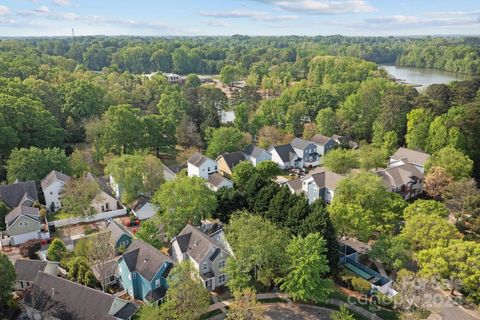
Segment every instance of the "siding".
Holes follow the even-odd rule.
[[[40,231],[41,229],[41,223],[31,219],[24,216],[20,216],[15,222],[14,224],[7,228],[7,231],[10,236],[14,236],[29,233],[36,231]],[[19,224],[21,222],[25,222],[28,224],[25,226],[20,227]]]

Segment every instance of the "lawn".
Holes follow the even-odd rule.
[[[48,214],[47,218],[49,222],[50,221],[54,221],[59,220],[71,218],[76,216],[75,215],[71,213],[65,212],[61,210],[58,211],[53,213]]]

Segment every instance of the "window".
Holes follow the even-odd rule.
[[[106,210],[110,210],[110,208],[109,203],[107,203],[105,204]]]
[[[208,168],[208,172],[212,171],[211,170],[209,166]]]
[[[160,284],[160,279],[156,279],[155,282],[155,287],[158,288],[160,287],[161,283]]]
[[[136,272],[133,272],[132,275],[133,275],[133,279],[136,279]]]
[[[208,263],[206,262],[205,261],[202,265],[202,269],[203,271],[207,271],[208,269]]]
[[[221,284],[225,283],[226,279],[226,278],[225,274],[223,274],[219,276],[218,279],[219,283]]]
[[[101,209],[101,211],[104,212],[105,210],[105,208],[102,204]]]
[[[50,195],[53,195],[53,191],[52,192],[51,190]]]
[[[221,268],[225,267],[225,260],[220,260],[218,263],[218,267]]]

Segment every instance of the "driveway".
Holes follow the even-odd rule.
[[[477,308],[477,310],[472,310],[462,306],[458,306],[453,304],[448,296],[442,291],[438,290],[437,295],[439,298],[444,297],[444,299],[438,299],[439,302],[434,304],[431,309],[435,312],[439,314],[444,320],[480,320],[480,313]]]

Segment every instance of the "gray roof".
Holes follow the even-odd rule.
[[[244,153],[245,154],[251,157],[256,159],[262,155],[262,153],[267,153],[269,152],[264,149],[259,147],[254,145],[255,144],[250,144],[245,148]]]
[[[338,184],[341,180],[345,178],[345,176],[322,168],[320,171],[315,173],[311,174],[311,176],[315,182],[316,185],[320,188],[327,188],[331,190],[336,190],[336,188]]]
[[[16,275],[16,281],[26,281],[33,282],[39,271],[44,271],[48,263],[47,261],[35,260],[20,259],[16,261],[14,266]]]
[[[388,187],[398,187],[408,183],[411,179],[413,177],[420,179],[424,176],[422,172],[416,167],[410,163],[407,162],[402,165],[388,168],[383,170],[377,171],[376,173],[383,178],[385,182]]]
[[[197,167],[201,166],[204,162],[208,160],[209,158],[205,156],[198,152],[195,152],[195,153],[191,155],[187,162]]]
[[[177,242],[182,253],[186,253],[194,260],[198,263],[202,261],[208,256],[215,253],[216,249],[219,249],[227,254],[229,254],[227,250],[219,243],[215,240],[197,228],[190,224],[187,224],[177,237],[173,240]]]
[[[227,181],[231,182],[230,180],[224,177],[220,174],[218,173],[214,173],[208,177],[208,181],[211,185],[215,187],[219,187],[222,183],[222,182]]]
[[[135,271],[143,276],[145,279],[150,280],[155,276],[165,262],[172,263],[173,265],[173,260],[149,244],[139,240],[134,239],[131,244],[126,251],[122,256],[123,259],[131,272]]]
[[[181,164],[179,165],[175,165],[166,167],[174,174],[177,174],[182,170],[187,168],[187,164]]]
[[[300,138],[294,138],[290,143],[292,147],[298,149],[303,150],[309,146],[312,142],[312,141],[305,140]]]
[[[319,134],[315,134],[311,139],[311,141],[321,146],[325,146],[328,142],[332,141],[332,138]]]
[[[40,216],[39,209],[34,207],[22,206],[18,206],[7,214],[5,217],[5,222],[7,226],[9,226],[13,224],[16,220],[16,219],[22,215],[29,217],[39,222],[40,222]]]
[[[93,273],[98,281],[102,281],[101,277],[108,277],[112,275],[116,275],[117,273],[118,268],[118,264],[116,259],[112,259],[107,261],[93,265],[92,266],[91,268]]]
[[[133,238],[132,236],[126,228],[122,225],[118,223],[114,220],[112,220],[107,227],[107,230],[111,231],[110,232],[110,240],[112,244],[114,244],[119,240],[122,235],[127,235],[128,237]]]
[[[13,184],[7,185],[0,185],[0,199],[10,208],[14,208],[18,206],[24,195],[26,195],[35,202],[38,201],[37,191],[35,181],[26,181],[24,182],[18,182]]]
[[[61,181],[64,183],[66,183],[70,178],[71,177],[67,175],[62,173],[55,170],[52,170],[41,182],[42,189],[44,190],[50,186],[50,185],[56,181]]]
[[[239,151],[235,151],[237,152],[226,153],[220,156],[219,156],[217,160],[218,162],[218,159],[223,158],[230,170],[233,170],[234,167],[242,161],[245,161],[246,159],[244,153]]]
[[[40,311],[59,319],[66,320],[84,320],[114,319],[114,317],[122,319],[128,319],[136,312],[136,308],[133,304],[126,309],[124,305],[116,314],[111,315],[110,311],[114,303],[127,305],[131,303],[95,289],[55,276],[40,272],[38,272],[31,291],[25,296],[24,303],[32,308]]]
[[[396,160],[401,160],[405,159],[410,163],[416,165],[422,166],[423,167],[428,159],[430,158],[430,154],[424,152],[419,150],[408,149],[406,148],[401,147],[390,157]]]
[[[289,162],[297,158],[299,158],[293,149],[293,147],[289,144],[284,144],[286,145],[281,145],[272,147],[270,150],[271,151],[275,150],[283,162]]]
[[[295,178],[297,179],[292,179],[287,181],[286,184],[297,194],[302,192],[302,179],[300,178]]]
[[[113,193],[113,192],[106,181],[107,180],[103,177],[98,177],[94,175],[90,172],[89,172],[85,175],[85,179],[88,181],[92,182],[96,182],[100,189],[108,195],[112,197],[113,198],[115,198],[115,196]]]
[[[133,211],[136,211],[140,209],[147,203],[150,201],[150,198],[146,196],[142,195],[138,195],[136,199],[129,205],[130,207]]]

